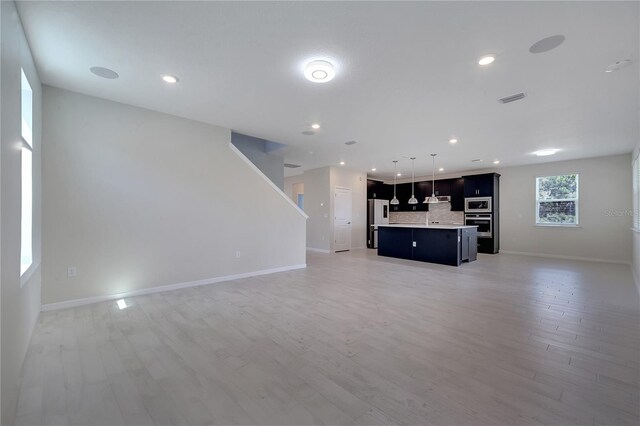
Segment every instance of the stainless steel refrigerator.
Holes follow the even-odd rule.
[[[368,230],[367,247],[376,249],[378,245],[378,225],[383,224],[389,224],[389,200],[372,199],[368,199],[368,215],[367,228]]]

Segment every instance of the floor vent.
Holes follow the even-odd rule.
[[[294,164],[288,163],[284,163],[284,167],[287,168],[298,168],[302,166]]]
[[[525,93],[519,93],[517,94],[516,94],[499,99],[500,102],[504,104],[512,102],[526,98],[525,97]]]

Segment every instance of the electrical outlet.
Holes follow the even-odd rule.
[[[75,277],[77,274],[77,268],[74,266],[69,266],[67,272],[68,277]]]
[[[235,253],[235,257],[238,258],[242,257],[241,256],[241,252],[240,251],[236,251]]]

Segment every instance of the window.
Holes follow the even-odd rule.
[[[21,266],[20,275],[22,276],[29,268],[33,261],[32,238],[32,225],[33,219],[32,210],[33,200],[32,167],[32,141],[33,93],[30,85],[22,69],[21,90],[21,109],[22,129],[21,133],[23,141],[23,145],[21,151],[21,257]]]
[[[578,225],[578,174],[565,174],[567,175],[548,176],[536,178],[536,225]]]

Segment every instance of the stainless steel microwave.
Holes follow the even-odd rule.
[[[474,197],[472,198],[465,198],[465,213],[492,213],[492,197]]]

